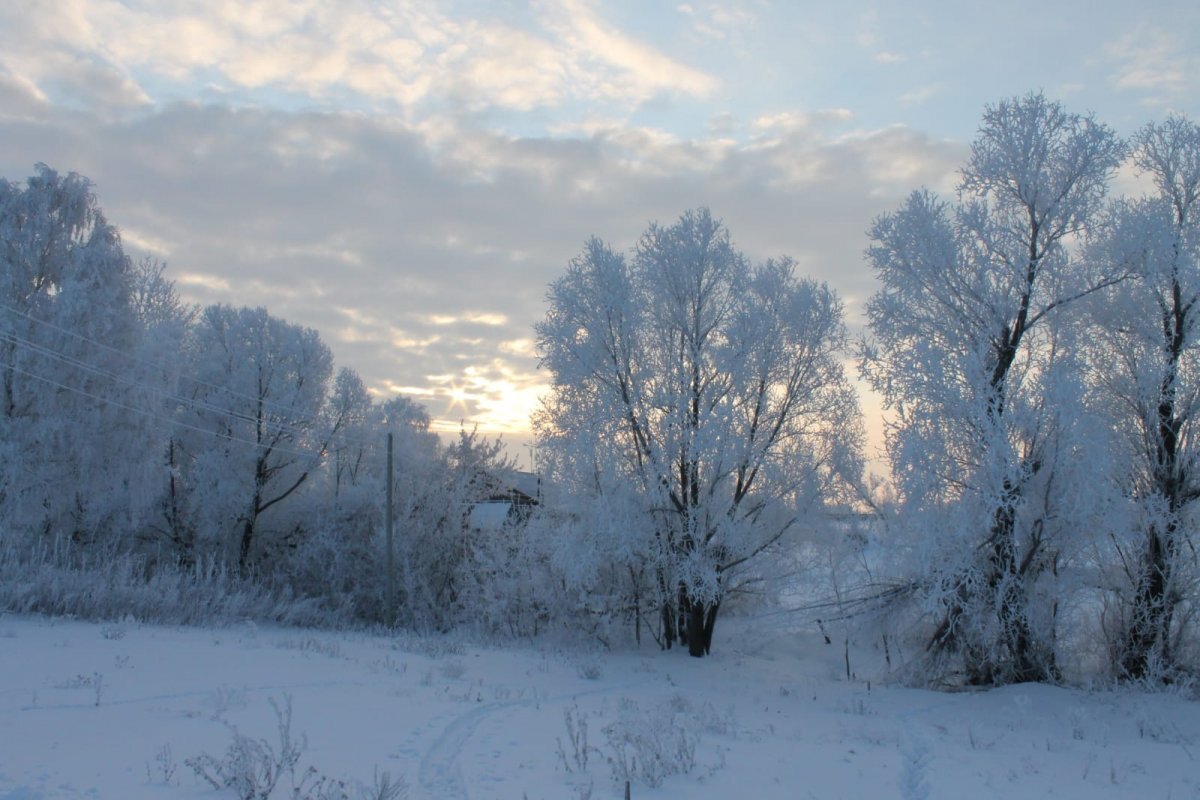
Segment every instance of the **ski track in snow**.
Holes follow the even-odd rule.
[[[496,713],[518,708],[529,708],[544,704],[552,705],[587,697],[622,691],[631,688],[633,684],[622,684],[581,692],[574,692],[552,697],[539,697],[536,693],[531,698],[482,705],[452,719],[422,756],[418,774],[419,786],[424,800],[471,800],[460,762],[464,748],[480,724]]]
[[[471,800],[459,761],[464,747],[480,723],[495,712],[505,709],[531,704],[536,701],[511,701],[480,706],[451,720],[438,737],[422,756],[418,777],[423,796],[433,800],[442,799]]]

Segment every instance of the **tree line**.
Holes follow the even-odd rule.
[[[375,403],[353,370],[337,370],[318,334],[255,309],[184,305],[158,262],[130,262],[84,178],[41,167],[23,186],[0,181],[0,449],[0,506],[5,548],[33,551],[50,536],[139,554],[150,568],[184,569],[206,560],[320,600],[360,621],[386,620],[382,549],[383,433],[399,436],[396,496],[400,622],[443,627],[466,624],[523,636],[554,627],[601,638],[627,634],[707,655],[723,608],[774,602],[782,582],[815,581],[807,556],[815,544],[849,536],[839,520],[858,519],[855,558],[872,577],[849,589],[910,644],[910,674],[935,683],[982,685],[1091,678],[1167,682],[1194,678],[1199,568],[1195,539],[1200,481],[1195,419],[1200,410],[1200,222],[1200,126],[1179,115],[1143,127],[1127,142],[1094,118],[1033,93],[988,106],[953,198],[920,188],[869,227],[865,257],[880,283],[866,307],[866,333],[851,338],[835,291],[802,275],[786,255],[753,264],[708,209],[689,210],[671,225],[652,224],[628,251],[593,237],[547,290],[547,315],[536,327],[539,355],[552,387],[534,419],[545,491],[533,517],[486,532],[471,525],[471,506],[506,487],[500,446],[465,432],[451,445],[438,441],[422,408],[401,398]],[[885,402],[888,482],[865,480],[863,419],[847,368],[851,364]],[[1122,167],[1142,176],[1146,197],[1112,197],[1110,187]]]
[[[22,185],[0,180],[0,516],[3,550],[36,559],[52,541],[78,553],[136,554],[147,570],[213,568],[319,599],[334,613],[369,621],[385,618],[381,551],[386,434],[396,439],[396,515],[405,534],[398,543],[400,602],[420,624],[447,626],[465,601],[460,573],[467,555],[465,519],[471,504],[490,495],[507,467],[497,444],[465,431],[450,445],[440,442],[424,409],[403,396],[375,403],[358,374],[346,367],[335,371],[332,354],[316,331],[275,318],[263,308],[193,307],[181,301],[162,264],[149,260],[135,263],[124,254],[117,230],[104,219],[88,179],[42,167]]]
[[[855,615],[868,606],[885,615],[919,655],[908,665],[915,679],[955,686],[1105,677],[1166,683],[1194,677],[1198,578],[1195,534],[1200,488],[1196,419],[1200,406],[1200,222],[1200,127],[1180,115],[1144,127],[1128,142],[1102,123],[1036,93],[988,106],[952,199],[921,188],[870,226],[865,257],[880,285],[866,304],[866,334],[848,342],[840,301],[827,286],[799,277],[786,257],[752,265],[706,210],[687,212],[672,226],[652,225],[627,255],[593,239],[548,292],[549,312],[537,329],[542,364],[553,376],[552,392],[535,422],[554,481],[588,512],[579,521],[571,549],[604,548],[586,580],[615,607],[651,603],[660,613],[654,631],[664,646],[684,642],[694,656],[709,651],[716,614],[724,602],[759,589],[795,569],[807,542],[838,535],[828,509],[869,509],[873,521],[857,559],[874,561],[850,592]],[[862,476],[863,437],[858,407],[841,365],[848,354],[885,404],[890,482],[871,488]],[[1110,197],[1114,176],[1126,166],[1153,188],[1144,198]]]

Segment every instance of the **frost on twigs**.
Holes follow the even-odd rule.
[[[283,707],[272,697],[270,703],[276,719],[278,746],[263,738],[255,739],[232,728],[233,740],[220,760],[206,753],[184,761],[197,775],[216,789],[231,789],[241,800],[266,800],[270,798],[281,778],[286,774],[295,775],[296,767],[307,744],[306,738],[302,736],[297,740],[292,733],[292,705],[290,696],[285,695]]]
[[[276,797],[285,797],[291,800],[399,800],[407,796],[407,786],[402,779],[392,778],[389,773],[375,771],[372,785],[354,784],[324,775],[313,766],[300,770],[299,763],[307,744],[307,737],[302,734],[297,739],[292,732],[292,703],[289,695],[285,695],[282,705],[273,698],[269,701],[276,719],[277,745],[265,739],[247,736],[232,727],[233,739],[222,758],[204,754],[184,761],[197,776],[217,790],[230,790],[241,800],[269,800]]]
[[[567,737],[566,745],[560,737],[558,743],[558,757],[567,773],[587,773],[589,757],[596,749],[589,745],[587,715],[580,712],[577,706],[564,709],[564,721]]]
[[[602,744],[592,745],[590,738],[590,722],[601,715],[596,712],[589,713],[574,705],[563,710],[565,737],[558,737],[556,751],[559,762],[577,787],[592,788],[590,768],[596,756],[608,764],[614,781],[619,785],[627,782],[657,788],[670,776],[694,774],[698,766],[697,749],[704,735],[733,736],[736,732],[732,711],[721,714],[708,704],[697,705],[678,692],[660,703],[646,707],[628,696],[618,699],[616,717],[602,727]],[[722,752],[712,747],[713,763],[701,772],[707,775],[724,765]]]
[[[634,701],[624,700],[618,718],[604,728],[608,749],[608,760],[614,777],[618,782],[629,781],[652,787],[660,786],[667,777],[692,773],[696,766],[696,749],[699,737],[690,720],[666,706],[644,712]]]

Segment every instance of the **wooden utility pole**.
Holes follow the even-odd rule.
[[[386,558],[385,562],[386,576],[386,618],[389,625],[394,626],[396,622],[396,606],[394,559],[394,530],[393,507],[394,479],[393,433],[389,431],[387,435],[386,500]]]

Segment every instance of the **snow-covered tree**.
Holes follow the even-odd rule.
[[[412,584],[425,561],[417,556],[433,545],[426,531],[434,526],[422,517],[444,509],[441,493],[446,482],[445,459],[437,435],[429,430],[430,419],[422,407],[401,396],[380,404],[374,403],[361,379],[352,369],[341,369],[334,381],[326,416],[336,425],[323,471],[314,479],[319,504],[313,516],[313,535],[304,540],[294,554],[288,570],[295,576],[300,593],[331,597],[350,604],[356,617],[376,621],[392,621],[387,594],[385,522],[387,435],[394,439],[394,514],[395,518],[394,569],[398,623],[412,625],[415,617]]]
[[[118,233],[103,217],[89,181],[75,173],[64,176],[41,164],[23,186],[0,179],[0,464],[0,514],[5,531],[70,536],[76,541],[90,541],[106,532],[125,532],[137,522],[139,504],[133,502],[134,490],[140,482],[144,445],[139,434],[145,418],[137,413],[145,386],[131,356],[140,340],[141,326],[131,302],[131,263],[122,250]]]
[[[379,419],[370,395],[359,374],[350,368],[341,368],[334,379],[332,393],[329,399],[330,413],[342,421],[330,443],[329,469],[335,513],[340,517],[345,513],[345,523],[353,524],[354,509],[359,505],[357,494],[371,482],[366,477],[371,472],[372,438],[378,438]],[[376,489],[372,484],[369,491]]]
[[[609,496],[636,498],[640,520],[622,539],[609,538],[598,557],[649,559],[660,610],[660,634],[666,647],[679,639],[695,657],[708,653],[716,617],[733,578],[782,542],[803,512],[823,500],[838,477],[858,478],[861,434],[857,403],[838,361],[845,339],[841,303],[827,286],[797,277],[791,260],[771,260],[754,267],[735,249],[724,226],[705,209],[685,213],[673,226],[650,225],[629,260],[595,238],[548,289],[548,317],[536,327],[542,366],[551,372],[554,388],[535,424],[542,449],[563,480],[583,492],[611,492],[618,483],[629,489]]]
[[[146,411],[142,433],[145,440],[144,451],[159,453],[142,482],[152,508],[140,527],[141,537],[159,552],[164,541],[168,544],[168,557],[187,561],[191,554],[187,544],[195,539],[190,522],[182,518],[182,504],[173,416],[178,409],[183,344],[200,308],[183,302],[166,274],[166,264],[147,257],[133,266],[131,302],[143,332],[142,341],[135,351],[137,368],[145,390],[139,400],[140,407]]]
[[[161,567],[237,564],[244,578],[288,585],[304,596],[372,620],[390,619],[386,612],[383,530],[386,434],[395,435],[396,580],[401,624],[448,626],[473,616],[481,597],[494,602],[501,585],[491,578],[497,554],[473,541],[467,523],[472,503],[494,492],[505,468],[498,444],[465,432],[454,447],[442,447],[423,408],[401,397],[377,405],[352,369],[333,374],[332,356],[316,332],[273,317],[265,310],[212,306],[202,311],[182,303],[162,264],[150,259],[134,264],[124,255],[116,229],[106,222],[87,179],[42,167],[23,185],[0,180],[0,546],[36,559],[46,541],[62,536],[87,549],[71,550],[90,559],[138,551],[150,573]]]
[[[183,403],[178,416],[175,462],[179,467],[188,497],[185,517],[199,534],[216,537],[210,544],[245,569],[259,553],[264,515],[270,510],[275,520],[273,546],[295,538],[297,520],[280,513],[320,466],[338,420],[331,421],[325,413],[332,368],[332,355],[315,330],[293,325],[268,314],[266,310],[214,305],[203,309],[186,343],[187,369],[180,386]]]
[[[325,414],[332,433],[324,466],[310,481],[310,532],[289,555],[286,570],[300,594],[322,597],[350,607],[358,618],[421,628],[447,629],[458,623],[493,619],[496,615],[483,604],[496,602],[498,564],[491,553],[476,552],[477,541],[468,523],[473,504],[501,491],[502,480],[508,468],[500,443],[463,430],[453,444],[445,445],[432,430],[427,410],[404,396],[373,404],[359,376],[346,368],[337,375]],[[385,513],[387,492],[387,436],[393,437],[393,573],[387,573]]]
[[[1154,179],[1158,197],[1115,203],[1103,233],[1091,244],[1090,257],[1111,269],[1132,268],[1136,276],[1097,304],[1091,346],[1096,396],[1123,445],[1117,454],[1118,480],[1137,510],[1130,530],[1112,537],[1125,581],[1121,605],[1113,619],[1114,663],[1120,676],[1135,679],[1170,676],[1178,667],[1177,645],[1197,610],[1197,566],[1195,528],[1200,521],[1200,286],[1200,126],[1178,115],[1163,123],[1147,125],[1134,137],[1134,165]]]
[[[861,348],[861,370],[895,416],[887,438],[892,469],[910,524],[921,531],[927,605],[937,620],[927,646],[934,655],[958,657],[950,668],[975,685],[1054,678],[1055,599],[1045,584],[1057,569],[1064,534],[1080,521],[1067,521],[1079,447],[1086,445],[1079,412],[1083,390],[1061,315],[1076,301],[1120,280],[1125,270],[1097,271],[1079,258],[1071,244],[1086,231],[1102,206],[1110,177],[1125,152],[1115,133],[1090,117],[1070,113],[1037,93],[988,107],[961,179],[958,204],[947,203],[925,190],[914,192],[898,211],[882,216],[872,226],[867,257],[883,286],[866,306],[873,338]]]

